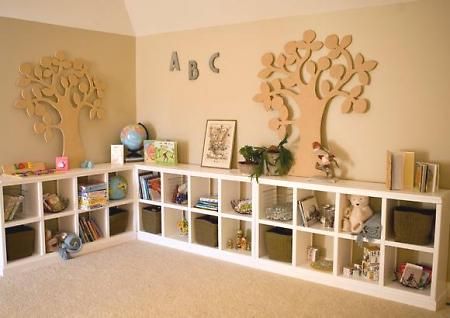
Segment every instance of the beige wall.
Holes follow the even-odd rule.
[[[261,68],[260,57],[265,51],[280,52],[286,42],[299,39],[305,29],[314,29],[321,40],[333,32],[339,35],[352,34],[354,43],[349,48],[354,54],[361,52],[368,58],[377,60],[380,64],[372,73],[372,81],[363,95],[371,101],[370,111],[365,114],[340,114],[340,103],[333,102],[326,118],[323,133],[336,152],[340,163],[346,171],[346,178],[383,182],[385,175],[385,150],[415,150],[419,160],[435,160],[441,163],[441,187],[450,188],[450,147],[447,139],[450,134],[449,120],[450,116],[450,92],[448,78],[450,71],[450,42],[448,32],[450,28],[450,1],[435,0],[326,14],[278,19],[238,25],[211,28],[141,37],[137,41],[137,119],[152,126],[157,138],[168,138],[180,141],[180,158],[181,162],[200,163],[206,119],[234,119],[238,120],[237,147],[247,144],[260,145],[274,143],[278,139],[267,127],[267,123],[274,113],[266,113],[260,105],[252,101],[252,97],[258,90],[260,81],[255,76]],[[189,59],[194,59],[199,63],[200,75],[196,81],[188,81],[187,64]],[[182,72],[169,72],[170,53],[174,50],[178,51]],[[208,57],[217,50],[221,53],[217,63],[221,73],[212,73],[208,68]]]
[[[38,62],[42,56],[52,55],[59,50],[65,51],[68,58],[81,58],[87,61],[90,69],[93,74],[104,80],[107,87],[103,103],[107,113],[103,120],[89,121],[87,108],[80,115],[81,135],[85,146],[87,159],[97,162],[105,162],[110,160],[110,143],[118,143],[121,128],[127,124],[135,122],[136,115],[135,98],[135,37],[130,37],[23,21],[6,18],[0,18],[0,71],[0,164],[22,161],[44,161],[54,166],[54,157],[62,153],[62,142],[59,136],[46,144],[42,136],[34,134],[33,129],[34,118],[27,117],[24,111],[14,108],[14,104],[19,95],[20,90],[15,84],[19,74],[17,69],[22,62]]]
[[[287,41],[299,39],[305,29],[314,29],[321,40],[333,32],[339,35],[352,34],[353,42],[349,49],[355,54],[361,52],[368,58],[377,60],[380,64],[372,73],[372,81],[363,95],[371,101],[371,109],[365,114],[342,114],[337,99],[331,106],[323,128],[328,142],[335,150],[348,178],[363,180],[384,181],[385,155],[386,149],[397,150],[405,149],[417,151],[419,159],[439,161],[442,165],[441,186],[450,187],[450,148],[446,146],[445,136],[450,135],[448,102],[450,98],[447,77],[450,72],[450,42],[448,38],[450,2],[443,0],[433,1],[422,1],[405,4],[317,15],[285,18],[238,25],[211,28],[141,37],[137,41],[137,119],[152,124],[159,138],[172,138],[181,141],[180,154],[181,162],[200,163],[206,119],[238,119],[237,147],[247,144],[269,144],[277,141],[276,135],[267,128],[268,121],[276,113],[266,113],[261,105],[252,101],[253,95],[258,92],[260,82],[256,75],[261,68],[260,58],[265,51],[280,52]],[[187,64],[189,59],[195,59],[199,63],[200,77],[195,81],[188,81]],[[182,72],[169,72],[170,53],[178,50]],[[216,61],[221,73],[212,73],[208,67],[209,56],[216,51],[220,51],[220,58]]]

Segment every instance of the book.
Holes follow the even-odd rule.
[[[159,173],[157,172],[147,172],[149,173],[144,173],[139,175],[140,194],[142,199],[147,200],[160,200],[160,190],[159,193],[159,199],[154,199],[152,198],[151,193],[149,189],[149,180],[159,178]],[[157,188],[157,184],[155,183],[154,187],[156,188],[154,190],[158,189]],[[155,193],[156,197],[158,198],[158,194]]]
[[[161,199],[161,179],[157,177],[158,178],[152,178],[148,179],[147,184],[149,192],[149,197],[154,201],[160,201]]]
[[[420,284],[422,277],[423,271],[423,267],[421,266],[409,263],[406,263],[405,267],[400,279],[400,283],[405,286],[414,288],[418,288],[421,286]]]
[[[177,148],[177,142],[173,141],[160,141],[156,140],[153,144],[155,148],[155,162],[159,164],[177,164],[178,160],[177,155],[178,157]]]
[[[410,190],[414,189],[414,178],[415,158],[415,153],[413,152],[403,152],[403,189]]]
[[[387,151],[386,160],[386,179],[385,184],[387,189],[392,190],[411,190],[414,188],[415,174],[415,153],[406,151],[399,151],[395,152]]]
[[[144,161],[147,163],[154,163],[156,162],[155,159],[156,152],[154,144],[155,140],[144,140]]]
[[[106,190],[107,188],[107,184],[103,182],[98,182],[94,183],[89,183],[79,184],[79,192],[90,192],[102,190]]]
[[[439,190],[439,165],[440,164],[436,163],[426,162],[428,163],[425,163],[427,167],[427,173],[425,189],[426,192],[435,192]]]
[[[111,145],[111,164],[118,164],[123,165],[124,163],[124,145]]]

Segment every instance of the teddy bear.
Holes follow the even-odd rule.
[[[350,206],[345,209],[344,213],[344,217],[342,225],[342,230],[345,232],[350,232],[354,234],[360,233],[363,227],[364,222],[368,219],[373,215],[373,211],[369,205],[369,197],[360,195],[350,195],[348,199],[350,202]]]

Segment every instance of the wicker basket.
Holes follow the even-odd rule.
[[[431,243],[433,239],[434,220],[435,214],[435,210],[425,209],[420,209],[403,206],[394,207],[394,235],[395,241],[404,243],[420,245],[427,245]]]
[[[287,229],[275,227],[264,233],[265,244],[268,256],[270,259],[279,261],[288,262],[292,262],[292,230]]]

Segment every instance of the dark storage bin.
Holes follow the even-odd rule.
[[[6,243],[7,261],[11,261],[26,257],[28,257],[32,255],[34,251],[35,241],[35,232],[34,228],[24,225],[8,228],[5,230],[6,236]]]
[[[160,234],[161,232],[161,207],[159,206],[152,205],[150,206],[144,207],[142,210],[142,222],[143,230],[149,233],[156,234]]]
[[[395,241],[405,243],[420,245],[427,245],[431,243],[433,239],[434,220],[435,216],[435,210],[414,208],[403,206],[394,207],[394,237]]]
[[[268,256],[270,259],[279,261],[288,262],[292,262],[292,231],[284,228],[274,227],[264,233],[265,244]]]
[[[218,218],[213,216],[206,215],[197,218],[194,220],[195,232],[195,239],[196,243],[212,247],[218,247]]]
[[[110,236],[125,232],[128,224],[128,210],[120,208],[114,207],[113,207],[109,209],[110,231]]]

